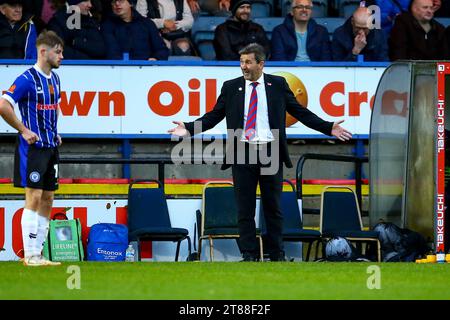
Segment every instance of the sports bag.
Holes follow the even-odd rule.
[[[87,261],[125,261],[125,253],[128,246],[128,229],[124,224],[103,223],[99,223],[92,226],[89,233],[87,245]]]
[[[49,225],[49,233],[46,241],[44,244],[43,253],[44,257],[52,261],[82,261],[84,258],[84,253],[81,234],[81,224],[79,219],[73,219],[71,220],[50,220]],[[62,214],[67,219],[64,214]]]

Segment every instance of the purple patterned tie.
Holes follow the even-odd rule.
[[[257,114],[257,108],[258,100],[256,88],[259,83],[257,82],[252,82],[251,84],[253,88],[251,93],[249,106],[246,123],[245,128],[245,136],[248,141],[250,141],[255,136],[256,132],[255,130]]]

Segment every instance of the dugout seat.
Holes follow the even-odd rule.
[[[202,241],[207,239],[209,241],[210,255],[210,261],[214,261],[214,250],[213,239],[239,239],[238,224],[238,215],[234,192],[233,183],[226,181],[215,181],[206,183],[203,188],[202,197],[201,225],[199,241],[199,259],[201,259],[202,247]],[[262,262],[263,260],[263,244],[261,235],[258,228],[257,235],[260,246],[260,256]]]
[[[188,235],[188,230],[183,228],[173,228],[171,224],[166,198],[161,181],[155,180],[136,180],[130,183],[128,191],[128,221],[129,241],[137,241],[138,245],[138,260],[141,261],[141,241],[171,241],[177,243],[175,257],[175,261],[178,261],[180,245],[181,241],[188,240],[189,257],[191,254],[191,241]],[[149,183],[156,184],[156,187],[151,187],[147,185],[138,187],[135,186],[141,183]]]
[[[367,231],[363,230],[361,214],[356,195],[354,191],[350,188],[345,186],[325,186],[321,194],[320,221],[320,231],[322,235],[322,239],[326,241],[334,237],[343,237],[352,242],[365,243],[375,242],[377,249],[377,258],[381,263],[381,247],[377,232],[373,231]]]
[[[303,228],[302,215],[298,202],[297,193],[294,184],[288,180],[283,180],[291,186],[292,191],[283,191],[281,195],[281,209],[283,217],[283,228],[282,235],[283,241],[290,242],[304,242],[308,243],[308,247],[306,257],[306,261],[308,261],[313,243],[321,240],[321,235],[319,231],[315,230],[305,229]],[[263,240],[267,231],[264,216],[264,209],[261,201],[259,219],[260,226],[263,238]]]

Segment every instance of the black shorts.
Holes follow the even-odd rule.
[[[40,189],[48,191],[53,191],[58,189],[58,176],[59,154],[57,148],[38,148],[33,145],[30,145],[18,142],[16,145],[14,169],[14,187],[27,187],[36,189]]]

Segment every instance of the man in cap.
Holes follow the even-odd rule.
[[[232,16],[216,28],[213,42],[217,60],[239,60],[240,56],[239,51],[247,45],[251,43],[257,43],[263,46],[266,56],[268,56],[270,51],[270,43],[262,26],[250,20],[251,10],[251,1],[247,0],[231,0],[230,5]]]
[[[23,14],[23,0],[0,0],[0,59],[36,59],[37,55],[36,46],[36,29],[31,18],[31,16]]]

